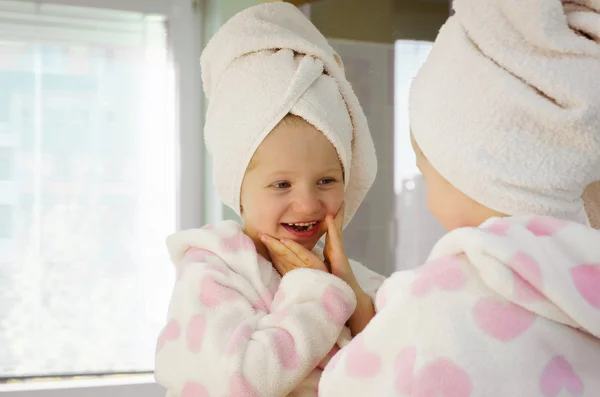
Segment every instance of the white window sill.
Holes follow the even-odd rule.
[[[69,380],[48,382],[38,382],[7,384],[0,384],[0,397],[95,397],[165,397],[165,391],[162,387],[156,384],[152,375],[144,375],[142,376],[136,376],[102,379]]]

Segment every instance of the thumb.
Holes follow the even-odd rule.
[[[343,202],[340,207],[334,219],[335,227],[339,232],[341,238],[342,235],[343,228],[345,216],[345,202]]]

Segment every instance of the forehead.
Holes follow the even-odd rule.
[[[310,124],[304,121],[295,121],[291,123],[282,123],[273,130],[261,144],[255,154],[253,162],[263,170],[273,172],[284,171],[306,171],[317,172],[334,168],[341,170],[341,164],[335,148],[323,134]]]

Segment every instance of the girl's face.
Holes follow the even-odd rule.
[[[444,228],[448,231],[463,227],[477,227],[489,218],[497,216],[506,216],[484,206],[473,200],[450,184],[445,178],[441,176],[425,157],[411,134],[411,141],[417,160],[417,166],[421,172],[426,183],[427,204],[430,211],[437,219]]]
[[[321,132],[305,121],[297,117],[287,116],[267,137],[258,148],[244,177],[241,192],[241,210],[245,233],[253,240],[259,253],[269,259],[269,254],[257,235],[262,232],[279,239],[295,240],[310,251],[326,231],[325,218],[328,214],[335,215],[341,206],[344,199],[344,175],[341,163],[334,147]]]

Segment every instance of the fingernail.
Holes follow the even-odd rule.
[[[259,237],[262,242],[263,240],[263,242],[267,240],[267,239],[266,235],[265,235],[261,233],[259,233]]]

